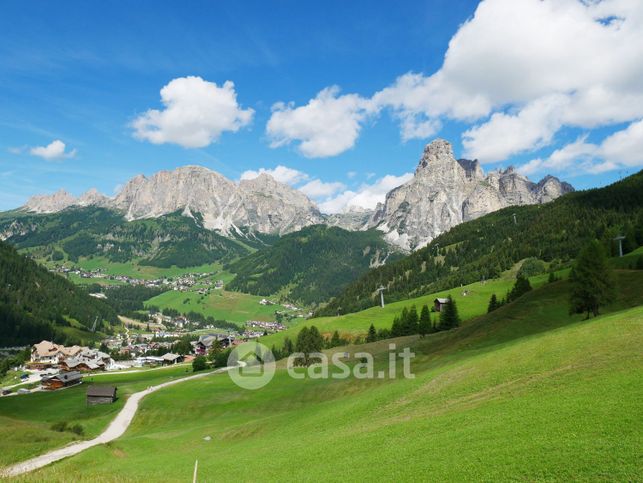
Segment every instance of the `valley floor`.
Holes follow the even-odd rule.
[[[375,354],[378,369],[386,366],[389,342],[411,347],[417,356],[411,364],[415,379],[292,379],[281,366],[270,384],[256,392],[240,389],[224,374],[169,387],[145,398],[129,430],[121,438],[19,478],[26,481],[186,481],[191,477],[195,461],[199,460],[199,481],[228,480],[323,480],[327,481],[380,480],[478,481],[483,480],[638,480],[643,471],[640,457],[643,403],[643,354],[643,271],[618,271],[618,298],[601,316],[589,320],[567,315],[568,282],[549,283],[492,313],[469,320],[461,328],[420,338],[411,337],[346,348],[351,351],[368,351]],[[55,414],[58,394],[26,396],[20,406],[0,400],[2,418],[12,430],[3,431],[0,454],[4,465],[40,450],[24,442],[22,454],[10,453],[21,426],[38,428],[30,419],[50,422],[32,404],[49,404]],[[83,412],[76,407],[84,392],[71,392],[65,406],[70,419]],[[92,427],[103,426],[116,408],[105,408]],[[141,379],[128,390],[146,383]],[[169,377],[158,371],[154,377]],[[134,379],[141,375],[119,376]]]

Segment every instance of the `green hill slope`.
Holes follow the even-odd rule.
[[[91,327],[98,316],[102,324],[118,323],[116,315],[112,308],[103,302],[91,297],[84,291],[62,277],[51,273],[32,260],[20,255],[8,244],[0,242],[0,345],[4,347],[8,346],[32,344],[45,338],[63,341],[67,339],[65,332],[71,332],[70,321],[82,329]]]
[[[626,235],[625,248],[629,251],[643,244],[643,171],[607,187],[568,194],[547,204],[507,208],[457,226],[433,240],[428,246],[397,262],[372,270],[351,284],[325,307],[319,310],[315,315],[335,315],[340,306],[343,312],[354,312],[377,304],[375,289],[382,284],[386,285],[389,301],[401,300],[485,279],[495,278],[521,260],[532,256],[549,262],[566,262],[572,259],[589,240],[598,238],[616,255],[616,244],[611,240],[618,234]]]
[[[247,245],[202,228],[198,214],[192,219],[176,213],[156,218],[128,222],[118,213],[102,208],[89,207],[69,209],[53,214],[33,214],[13,212],[15,217],[7,216],[0,218],[0,232],[9,235],[7,241],[20,249],[28,248],[41,259],[60,260],[66,258],[73,261],[89,257],[105,257],[109,262],[120,263],[125,262],[164,268],[197,266],[212,262],[229,260],[251,252],[250,244],[257,245],[257,238]]]
[[[335,227],[321,225],[304,228],[300,231],[283,236],[272,245],[229,265],[228,270],[237,274],[236,278],[228,285],[228,289],[266,296],[278,293],[293,301],[307,305],[319,303],[337,294],[349,283],[364,273],[372,266],[399,257],[383,240],[380,233],[376,231],[351,232]]]
[[[191,476],[195,460],[199,460],[199,481],[221,479],[278,481],[289,480],[353,481],[358,480],[396,481],[423,480],[441,481],[574,480],[638,480],[642,470],[640,455],[641,372],[643,365],[640,349],[643,338],[642,280],[640,272],[621,272],[622,289],[609,314],[587,321],[567,314],[566,281],[549,284],[494,312],[474,320],[459,329],[419,338],[396,339],[398,346],[410,345],[417,355],[412,364],[414,379],[375,380],[291,379],[281,367],[270,384],[257,392],[236,388],[226,375],[190,382],[147,396],[132,426],[123,438],[106,446],[97,447],[25,477],[29,481],[114,481],[148,479],[183,481]],[[375,352],[377,368],[384,368],[389,340],[356,348]]]

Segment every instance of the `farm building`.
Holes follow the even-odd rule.
[[[436,312],[441,312],[441,309],[446,305],[450,303],[450,299],[446,298],[436,298],[434,301],[434,307]]]
[[[167,353],[162,356],[163,361],[163,365],[169,365],[178,363],[183,362],[184,357],[182,355],[170,353]]]
[[[113,403],[116,399],[117,388],[115,386],[107,385],[90,385],[87,390],[87,405],[105,404],[109,404]]]
[[[82,373],[75,371],[69,372],[62,372],[53,376],[50,376],[42,379],[41,383],[43,390],[53,390],[71,386],[78,384],[82,382]]]

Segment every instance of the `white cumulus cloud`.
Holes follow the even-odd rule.
[[[299,188],[304,194],[310,198],[318,199],[320,198],[329,197],[346,188],[345,184],[341,182],[324,182],[318,179],[314,179]]]
[[[76,153],[76,150],[66,151],[66,144],[60,140],[53,140],[50,144],[43,146],[33,147],[29,149],[30,154],[41,157],[47,160],[50,160],[75,157]]]
[[[575,141],[557,149],[546,159],[536,158],[517,168],[525,175],[549,170],[566,172],[570,175],[587,173],[596,174],[617,169],[643,167],[643,119],[630,124],[627,128],[616,132],[606,137],[600,144],[588,143],[586,135],[580,137]]]
[[[551,143],[556,132],[564,126],[591,128],[640,119],[643,112],[643,2],[634,0],[587,1],[571,0],[485,0],[480,3],[473,17],[461,26],[451,39],[441,69],[429,76],[413,72],[400,76],[393,84],[374,95],[373,102],[379,108],[389,108],[400,120],[402,138],[424,138],[433,134],[442,118],[479,123],[464,133],[463,141],[468,155],[486,162],[504,159],[516,153],[532,150]]]
[[[135,137],[157,144],[172,143],[188,148],[199,148],[207,146],[218,140],[223,132],[235,132],[250,123],[254,113],[253,109],[242,109],[237,101],[237,96],[233,82],[227,81],[221,86],[195,76],[175,78],[161,89],[161,101],[164,106],[164,110],[150,109],[135,119],[132,123]]]
[[[319,207],[322,212],[329,213],[336,213],[345,212],[355,208],[362,209],[374,209],[377,205],[377,203],[384,202],[387,193],[391,190],[401,185],[409,180],[413,177],[413,173],[406,173],[399,176],[391,175],[387,175],[370,184],[365,183],[356,190],[347,190],[334,197],[329,198],[319,203]]]
[[[244,180],[247,179],[253,179],[264,173],[268,174],[278,181],[290,185],[294,185],[307,180],[310,177],[305,173],[301,171],[281,165],[279,165],[272,169],[260,168],[257,170],[247,170],[242,173],[240,179]]]
[[[296,107],[292,104],[276,103],[273,107],[273,111],[266,128],[266,132],[270,139],[270,146],[274,148],[298,142],[298,151],[308,158],[328,157],[337,155],[353,147],[359,135],[363,123],[369,115],[374,112],[372,104],[369,100],[355,94],[339,95],[339,87],[333,86],[322,90],[304,106]]]

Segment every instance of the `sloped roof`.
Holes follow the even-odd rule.
[[[90,385],[87,390],[87,397],[116,397],[117,388],[115,386],[107,385]]]
[[[445,304],[450,302],[451,301],[447,298],[437,298],[434,300],[441,304]]]
[[[75,371],[70,371],[68,372],[62,372],[56,375],[43,379],[43,381],[47,381],[55,379],[60,381],[64,383],[71,382],[82,379],[82,373]]]

